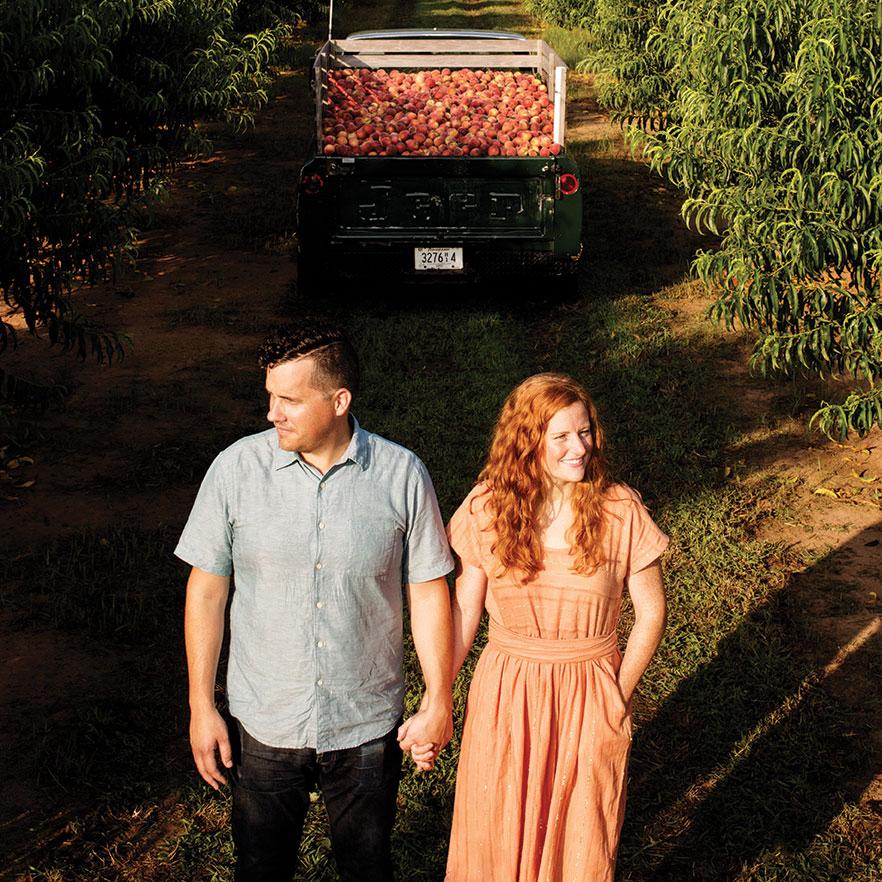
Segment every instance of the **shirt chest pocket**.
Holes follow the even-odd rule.
[[[362,520],[351,522],[346,530],[339,530],[330,525],[320,530],[319,539],[321,554],[338,565],[347,574],[367,576],[385,576],[401,568],[402,532],[397,524],[390,518],[369,516]]]

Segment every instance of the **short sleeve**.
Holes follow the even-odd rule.
[[[174,553],[178,557],[193,566],[212,574],[226,576],[232,573],[232,528],[229,510],[229,500],[224,472],[222,454],[211,465],[201,485],[189,517]]]
[[[408,517],[402,561],[402,578],[405,585],[430,581],[448,574],[453,568],[453,561],[448,544],[435,492],[427,469],[421,461],[416,460],[416,466],[412,471],[408,491]]]
[[[473,504],[475,497],[474,490],[465,499],[451,518],[447,530],[450,546],[463,563],[484,569],[481,551],[480,530],[477,513]]]
[[[633,495],[631,509],[630,536],[627,572],[628,576],[647,567],[662,555],[668,546],[670,538],[656,525],[646,507],[636,492],[632,491]]]

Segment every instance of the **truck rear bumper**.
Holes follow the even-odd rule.
[[[410,243],[335,243],[328,248],[325,260],[320,261],[339,278],[383,278],[392,276],[411,282],[430,282],[468,283],[485,278],[571,276],[577,273],[580,254],[559,256],[549,249],[503,248],[499,242],[458,244],[463,250],[463,268],[459,270],[419,270],[415,268],[414,252],[416,247],[437,245],[437,242],[423,241]]]

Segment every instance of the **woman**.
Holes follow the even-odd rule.
[[[631,742],[631,698],[661,639],[665,621],[665,604],[659,558],[669,541],[651,519],[638,494],[623,484],[610,483],[604,460],[604,438],[592,400],[572,378],[557,374],[539,374],[524,381],[507,398],[498,419],[488,458],[476,485],[450,521],[449,537],[458,559],[454,616],[454,672],[459,670],[471,647],[485,606],[490,616],[489,638],[474,673],[469,695],[458,776],[446,882],[608,882],[612,880],[625,799],[626,766]],[[616,631],[624,586],[630,593],[636,618],[622,657],[617,646]]]

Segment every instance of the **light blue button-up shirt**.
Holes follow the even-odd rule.
[[[360,428],[353,417],[354,433],[345,454],[322,476],[296,453],[279,449],[275,429],[242,439],[220,453],[206,474],[175,554],[186,562],[210,573],[235,576],[230,616],[231,637],[227,684],[231,712],[257,741],[277,747],[311,747],[321,752],[352,747],[388,733],[402,713],[404,692],[403,661],[402,584],[426,582],[446,574],[454,567],[431,480],[423,463],[411,451]]]

